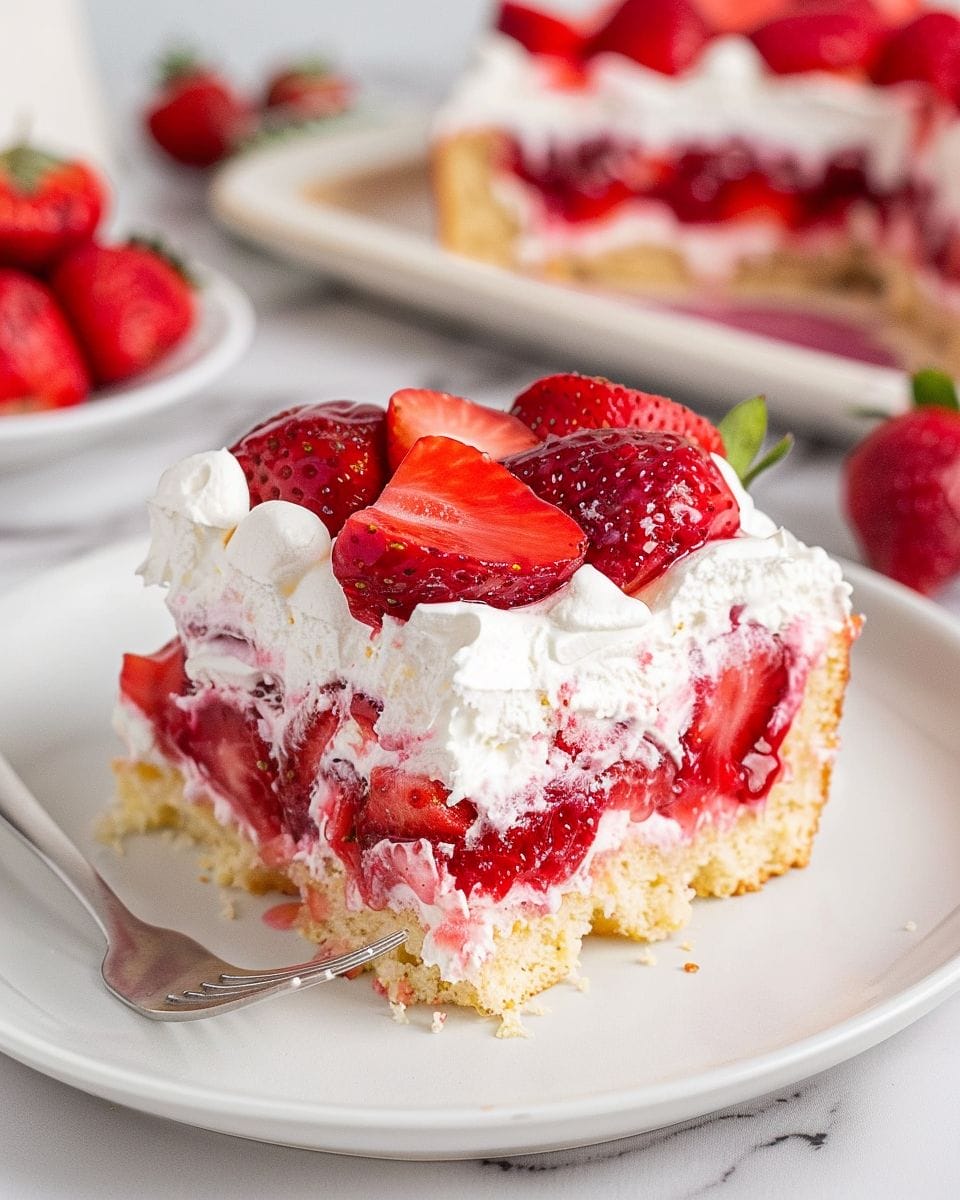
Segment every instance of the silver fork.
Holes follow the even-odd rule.
[[[80,900],[107,938],[107,950],[100,970],[105,985],[118,999],[150,1019],[179,1021],[202,1018],[333,979],[403,944],[407,933],[400,929],[370,944],[336,957],[266,970],[249,970],[227,963],[190,938],[178,932],[143,922],[132,914],[37,801],[4,757],[0,754],[0,818]]]

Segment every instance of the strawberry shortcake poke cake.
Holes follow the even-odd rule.
[[[642,291],[758,298],[847,292],[854,282],[886,318],[937,347],[960,369],[960,20],[960,16],[911,0],[628,0],[602,5],[575,23],[548,10],[506,0],[466,72],[436,116],[432,152],[440,238],[448,248],[479,259],[554,278]]]
[[[654,940],[685,925],[695,896],[731,896],[807,862],[828,788],[856,620],[838,566],[757,511],[744,487],[762,434],[762,400],[746,402],[718,427],[679,404],[595,378],[561,374],[535,382],[505,414],[444,393],[403,389],[382,408],[338,401],[296,407],[257,426],[232,447],[191,456],[165,472],[150,505],[152,543],[140,574],[165,589],[177,634],[158,651],[125,655],[115,722],[128,751],[115,765],[120,797],[108,820],[113,835],[175,826],[202,842],[219,883],[288,892],[291,922],[324,950],[360,944],[399,927],[409,931],[406,946],[372,965],[378,985],[395,1002],[456,1003],[504,1015],[576,969],[583,936],[591,932]]]

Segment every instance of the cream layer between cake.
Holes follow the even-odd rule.
[[[541,604],[507,611],[462,602],[420,606],[405,625],[387,618],[379,636],[352,618],[330,564],[330,540],[320,520],[304,508],[276,501],[250,509],[247,485],[237,461],[225,450],[189,458],[165,474],[151,506],[152,546],[142,571],[146,582],[168,586],[167,602],[187,652],[187,675],[255,714],[267,745],[278,747],[327,699],[331,685],[383,703],[372,742],[352,718],[344,719],[323,760],[346,759],[365,778],[375,766],[392,764],[445,785],[451,804],[469,797],[483,827],[506,831],[543,804],[542,785],[574,771],[597,777],[614,762],[625,760],[654,768],[660,756],[677,754],[693,701],[691,663],[708,676],[723,669],[733,608],[739,624],[775,632],[791,650],[791,704],[796,708],[809,676],[850,629],[849,589],[824,551],[808,548],[760,514],[721,462],[741,506],[741,535],[709,544],[675,564],[641,598],[628,597],[591,567],[583,567],[567,586]],[[603,813],[586,856],[569,878],[545,889],[516,884],[499,900],[458,890],[430,842],[381,842],[365,856],[363,896],[355,879],[346,878],[346,908],[358,913],[368,906],[412,913],[425,933],[419,955],[447,983],[475,979],[520,917],[549,916],[594,887],[594,864],[630,844],[669,855],[732,817],[702,812],[692,828],[656,813],[641,822],[620,810]],[[332,796],[320,779],[310,805],[317,832],[294,849],[294,872],[319,882],[337,868],[323,831]],[[115,719],[132,761],[167,766],[148,721],[131,703],[121,703]],[[257,841],[213,782],[179,761],[188,799],[213,800],[217,822]],[[557,713],[563,711],[586,749],[573,768],[556,748]],[[824,772],[834,749],[832,741],[822,746]],[[757,761],[759,777],[771,765]]]

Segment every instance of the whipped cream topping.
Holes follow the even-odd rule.
[[[782,76],[770,72],[749,39],[733,34],[712,41],[694,68],[680,76],[665,76],[619,54],[601,54],[589,62],[586,88],[556,87],[549,62],[527,53],[515,40],[493,31],[481,43],[474,63],[436,117],[434,133],[437,139],[468,130],[506,129],[532,158],[542,157],[552,146],[575,145],[593,137],[614,136],[657,153],[688,145],[713,146],[739,137],[777,161],[787,152],[816,181],[831,158],[852,149],[865,152],[869,180],[879,190],[888,190],[904,180],[915,130],[916,103],[912,89],[880,88],[838,74],[819,72]]]
[[[151,505],[153,541],[142,572],[146,580],[168,585],[168,604],[186,649],[186,670],[191,679],[214,686],[258,720],[261,735],[276,749],[310,712],[329,705],[330,684],[344,697],[357,692],[383,703],[372,741],[350,717],[342,723],[327,753],[348,759],[362,776],[381,763],[438,781],[450,790],[450,804],[469,797],[486,826],[503,831],[545,803],[540,787],[570,765],[555,744],[556,714],[563,711],[583,748],[576,767],[592,779],[621,758],[656,767],[663,754],[682,757],[681,738],[692,712],[691,656],[707,674],[721,671],[732,609],[788,639],[797,657],[813,663],[831,634],[848,625],[849,589],[823,550],[807,548],[756,509],[725,462],[717,463],[739,499],[743,523],[738,537],[710,543],[677,562],[640,596],[629,597],[591,566],[583,566],[559,592],[535,605],[503,611],[467,601],[418,606],[405,624],[388,617],[379,635],[353,619],[330,565],[330,539],[320,521],[304,509],[277,501],[250,508],[235,485],[243,474],[225,450],[187,460],[166,474]],[[397,846],[386,841],[372,851],[392,881],[383,903],[414,906],[430,932],[426,960],[440,962],[446,978],[465,978],[491,946],[492,931],[530,900],[529,889],[513,889],[501,903],[467,901],[434,862],[427,842],[397,865]],[[142,717],[128,702],[119,704],[115,721],[134,757],[157,754]],[[614,816],[600,826],[614,841],[597,840],[575,877],[536,899],[540,906],[557,905],[562,894],[585,883],[591,857],[617,844]],[[677,823],[661,818],[631,827],[643,837],[680,838]],[[332,852],[322,841],[301,854],[317,867]],[[211,790],[185,764],[189,795]],[[322,827],[326,792],[319,784],[311,809]],[[231,820],[226,797],[215,797],[218,819]],[[457,921],[459,942],[448,930]]]

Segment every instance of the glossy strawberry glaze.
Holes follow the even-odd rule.
[[[254,709],[239,707],[234,699],[187,679],[182,646],[175,640],[151,657],[126,655],[121,680],[122,695],[148,718],[161,753],[229,805],[239,822],[251,831],[269,865],[281,865],[322,842],[338,857],[366,905],[383,906],[393,883],[410,881],[408,850],[428,842],[438,868],[468,897],[499,901],[517,884],[538,893],[569,880],[590,853],[603,812],[622,809],[637,823],[656,813],[674,820],[689,839],[706,820],[726,824],[744,806],[762,802],[780,773],[780,747],[798,706],[810,665],[791,650],[792,641],[747,621],[734,608],[720,659],[727,664],[719,678],[709,678],[692,664],[691,719],[681,738],[683,757],[679,764],[652,745],[654,769],[621,760],[599,774],[591,770],[591,754],[600,747],[587,744],[563,697],[555,715],[554,745],[560,756],[556,776],[541,793],[524,796],[525,815],[504,832],[484,825],[469,799],[449,806],[447,789],[439,782],[403,773],[403,747],[381,745],[377,736],[378,701],[334,687],[324,694],[325,707],[298,724],[299,733],[282,746],[270,748],[262,739]],[[343,725],[349,724],[358,750],[356,764],[326,752]],[[397,765],[361,766],[372,746],[379,761],[393,753]],[[614,743],[624,734],[614,723],[608,733]]]
[[[602,137],[570,146],[552,146],[547,154],[534,161],[516,141],[506,140],[499,170],[521,181],[539,197],[546,217],[575,225],[608,217],[629,201],[645,200],[666,206],[685,224],[711,224],[748,219],[766,219],[793,231],[843,226],[855,205],[866,199],[882,216],[905,192],[879,194],[869,183],[864,152],[853,148],[827,162],[818,178],[812,179],[789,154],[763,154],[741,140],[732,139],[723,146],[680,146],[670,158],[648,154],[642,148]]]

